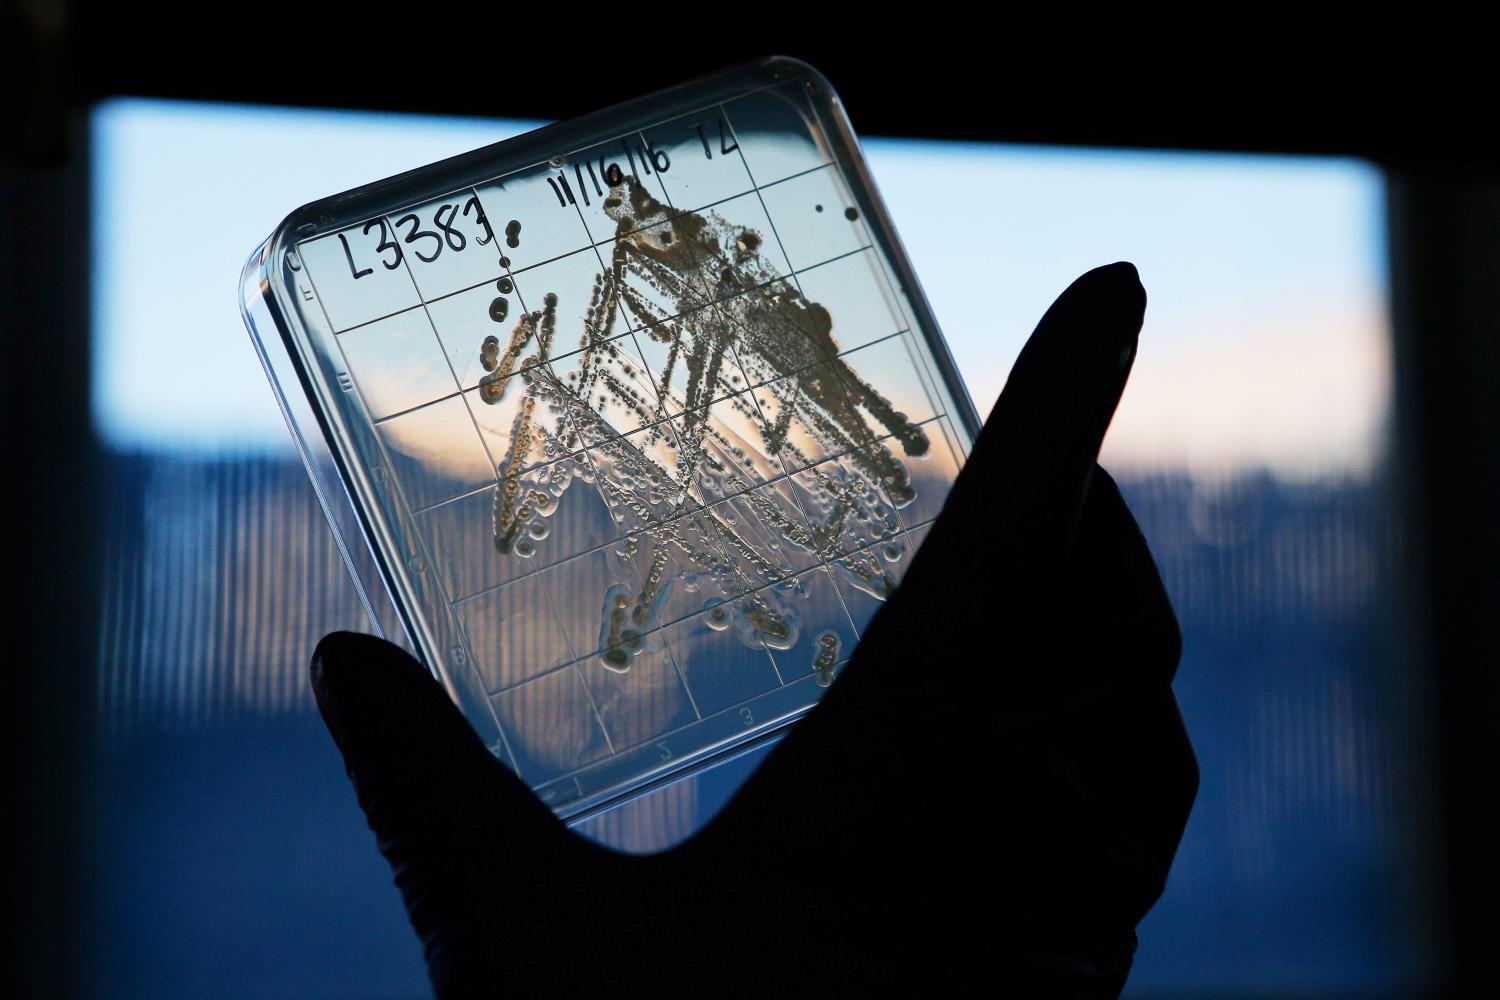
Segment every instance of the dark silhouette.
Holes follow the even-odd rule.
[[[1120,992],[1135,952],[1135,925],[1158,898],[1197,787],[1197,769],[1170,686],[1181,649],[1177,624],[1146,543],[1097,454],[1132,363],[1146,299],[1132,265],[1119,263],[1084,274],[1049,309],[1020,357],[943,510],[898,590],[876,617],[844,673],[704,830],[674,850],[648,857],[622,856],[575,836],[488,752],[427,670],[392,644],[339,632],[320,642],[311,670],[318,703],[425,948],[438,996],[787,997],[953,995],[1106,997]]]

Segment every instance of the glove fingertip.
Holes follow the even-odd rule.
[[[335,632],[324,637],[315,648],[310,665],[310,681],[319,710],[337,745],[347,753],[353,727],[384,729],[391,721],[431,721],[462,718],[428,669],[402,648],[377,636],[351,632]]]

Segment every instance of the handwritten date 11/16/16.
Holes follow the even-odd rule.
[[[435,261],[445,248],[455,252],[463,251],[470,243],[481,247],[494,242],[495,235],[476,194],[471,196],[464,202],[438,205],[428,225],[436,228],[423,228],[423,220],[415,213],[404,214],[389,224],[384,216],[367,221],[362,228],[362,234],[368,236],[378,228],[379,240],[375,250],[378,263],[387,270],[395,270],[403,264],[403,243],[420,260],[427,264]],[[373,273],[374,265],[359,267],[345,233],[338,233],[352,277],[357,280]],[[463,229],[466,224],[471,231],[467,236]]]
[[[561,209],[577,204],[580,197],[585,206],[591,205],[590,188],[594,197],[603,200],[610,189],[617,187],[627,178],[638,184],[642,175],[667,173],[671,166],[670,156],[665,149],[652,147],[647,141],[637,141],[633,147],[629,139],[620,139],[619,144],[625,159],[611,159],[608,152],[599,155],[596,160],[585,157],[572,163],[572,172],[577,194],[565,170],[559,169],[555,177],[549,176],[547,180]],[[716,129],[720,156],[726,156],[738,150],[738,142],[721,115],[715,120],[695,122],[682,128],[698,137],[706,159],[714,159],[713,147],[709,137]],[[565,161],[560,155],[552,160],[554,167],[561,168]]]

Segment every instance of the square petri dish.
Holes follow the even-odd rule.
[[[243,272],[242,313],[377,632],[407,647],[433,671],[493,752],[564,818],[582,817],[775,737],[816,705],[899,580],[963,464],[979,424],[833,89],[812,67],[778,57],[752,63],[313,203],[293,211],[252,255]]]

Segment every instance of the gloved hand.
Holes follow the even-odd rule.
[[[1048,310],[1020,357],[943,510],[894,595],[870,624],[852,659],[818,706],[777,745],[719,815],[688,842],[657,856],[623,856],[575,836],[489,752],[426,669],[392,644],[345,632],[322,640],[311,664],[316,697],[421,940],[438,997],[545,997],[1116,996],[1132,963],[1136,924],[1159,896],[1197,788],[1197,768],[1170,686],[1181,648],[1176,621],[1145,542],[1113,482],[1095,461],[1133,360],[1146,300],[1134,267],[1123,262],[1085,273]]]

